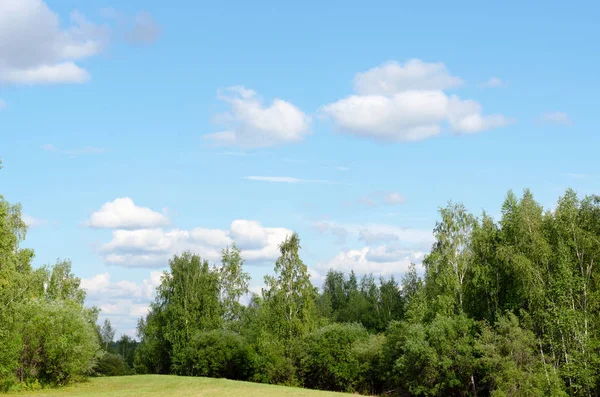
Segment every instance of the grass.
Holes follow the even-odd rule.
[[[220,379],[158,375],[136,375],[138,376],[93,378],[86,382],[62,388],[30,392],[20,392],[8,395],[23,397],[52,396],[75,397],[109,396],[116,397],[161,397],[165,396],[186,397],[198,397],[202,396],[221,397],[274,397],[278,396],[289,397],[337,397],[349,394],[320,391],[305,389],[261,384]]]

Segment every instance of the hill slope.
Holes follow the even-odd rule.
[[[295,388],[234,381],[222,379],[152,375],[138,375],[136,376],[100,378],[93,378],[88,382],[63,388],[32,392],[22,392],[9,395],[23,397],[48,396],[81,397],[101,396],[114,397],[161,397],[165,396],[188,397],[208,396],[213,397],[274,397],[278,396],[291,397],[327,397],[349,395],[347,394]]]

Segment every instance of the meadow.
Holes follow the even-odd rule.
[[[29,397],[46,396],[85,397],[93,396],[136,397],[161,397],[166,396],[189,397],[209,396],[214,397],[269,397],[273,396],[292,397],[316,397],[341,396],[349,394],[313,390],[298,388],[219,379],[196,377],[183,377],[171,375],[137,375],[135,376],[92,378],[86,382],[62,388],[25,392],[9,393],[9,396]]]

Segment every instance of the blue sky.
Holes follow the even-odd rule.
[[[293,229],[301,235],[304,258],[317,283],[328,268],[400,275],[411,261],[419,263],[429,248],[438,208],[449,200],[462,201],[472,212],[498,214],[505,192],[530,187],[538,200],[550,208],[567,186],[583,195],[598,192],[600,169],[597,154],[600,140],[595,123],[600,63],[598,5],[593,2],[440,2],[288,2],[264,1],[178,2],[174,8],[157,1],[6,0],[0,4],[0,153],[5,167],[0,173],[1,192],[10,202],[21,202],[30,228],[25,246],[36,248],[36,265],[51,264],[58,258],[69,258],[88,291],[88,303],[99,305],[120,332],[134,333],[136,318],[143,314],[169,256],[188,248],[214,261],[221,247],[235,240],[244,251],[255,292],[261,288],[263,275],[271,271],[280,240]]]

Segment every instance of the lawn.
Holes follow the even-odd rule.
[[[222,379],[152,375],[138,375],[138,376],[94,378],[87,382],[68,387],[32,392],[21,392],[8,395],[22,397],[47,396],[82,397],[102,396],[127,397],[161,397],[165,396],[188,397],[212,396],[217,397],[274,397],[278,396],[289,397],[328,397],[348,395],[339,393],[319,391],[297,388],[234,381]]]

